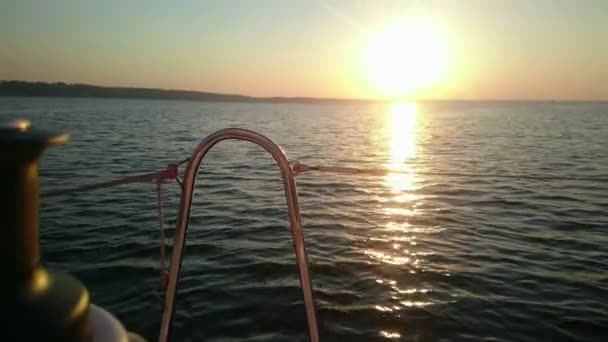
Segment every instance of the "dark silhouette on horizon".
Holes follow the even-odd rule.
[[[299,97],[257,97],[235,94],[230,94],[185,90],[162,89],[150,88],[109,87],[86,84],[69,84],[61,82],[54,83],[19,81],[13,80],[9,81],[0,81],[0,96],[31,97],[67,97],[90,98],[118,98],[141,99],[178,100],[203,101],[232,102],[275,102],[286,103],[290,102],[297,103],[334,102],[374,102],[374,100],[342,99]]]
[[[214,102],[239,102],[262,103],[350,103],[355,104],[397,102],[402,101],[411,102],[451,103],[455,104],[476,102],[517,103],[541,102],[546,103],[576,103],[580,102],[593,103],[604,103],[608,102],[604,100],[555,100],[533,99],[409,99],[405,98],[397,99],[359,99],[337,98],[293,97],[257,97],[238,94],[232,94],[185,90],[131,87],[115,87],[76,83],[72,84],[61,82],[34,82],[15,80],[0,80],[0,97],[55,97],[78,98],[138,99],[163,100],[205,101]]]

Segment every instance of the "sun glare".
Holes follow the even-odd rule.
[[[387,29],[374,36],[367,47],[365,63],[372,89],[381,96],[395,98],[418,95],[419,92],[439,82],[446,74],[449,60],[448,53],[444,40],[437,29],[429,22],[418,20],[408,20]]]

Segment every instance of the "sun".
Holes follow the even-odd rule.
[[[407,20],[382,31],[373,37],[366,49],[365,64],[372,91],[383,97],[389,97],[398,98],[406,96],[416,96],[422,91],[436,84],[446,75],[449,61],[448,50],[444,40],[438,29],[429,22],[421,20]]]

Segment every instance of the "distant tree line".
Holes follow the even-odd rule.
[[[0,96],[34,96],[57,97],[86,97],[109,98],[130,98],[153,99],[197,100],[206,101],[250,101],[255,99],[251,97],[240,95],[211,93],[207,92],[145,88],[110,87],[106,87],[84,84],[68,84],[61,82],[54,83],[36,82],[14,81],[2,81],[0,84]]]
[[[173,100],[215,101],[234,102],[353,102],[361,102],[357,100],[322,99],[299,97],[252,97],[243,95],[181,90],[174,90],[147,88],[107,87],[84,84],[69,84],[61,82],[54,83],[8,80],[6,81],[0,81],[0,96],[55,97],[111,98],[165,99]]]

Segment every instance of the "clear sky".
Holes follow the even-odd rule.
[[[543,1],[456,0],[452,1],[264,0],[170,1],[0,0],[0,79],[78,82],[105,85],[159,87],[245,94],[257,96],[295,96],[372,98],[396,95],[416,98],[495,99],[608,100],[608,0]],[[397,26],[406,26],[411,22],[424,23],[394,35]]]

